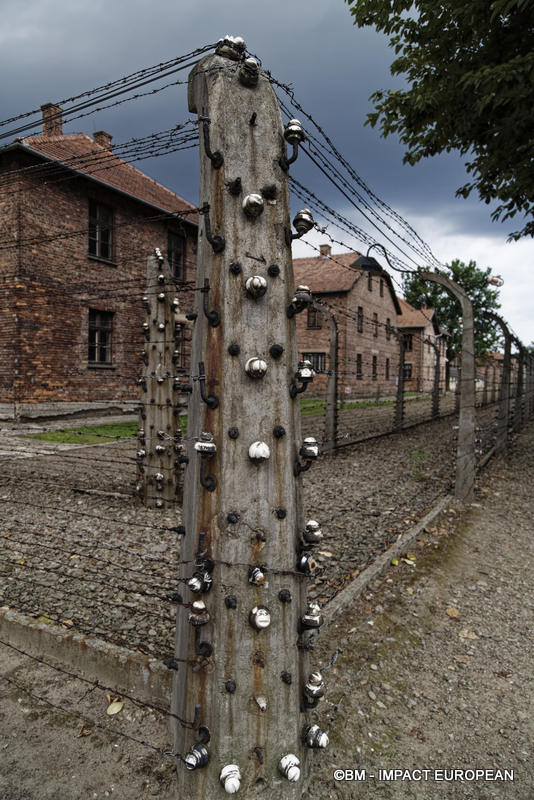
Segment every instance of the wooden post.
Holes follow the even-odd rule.
[[[474,326],[472,304],[467,294],[456,282],[441,274],[422,271],[418,276],[423,280],[428,280],[442,285],[460,301],[462,309],[462,352],[460,382],[460,400],[457,454],[455,496],[462,501],[468,503],[472,502],[474,498],[475,464],[474,440],[475,436],[475,369],[474,346]]]
[[[147,315],[143,328],[146,341],[142,354],[144,373],[139,382],[140,394],[139,448],[137,452],[138,479],[137,493],[145,506],[158,508],[167,508],[182,500],[182,467],[179,460],[182,454],[182,439],[179,421],[179,380],[175,373],[175,325],[181,320],[178,301],[175,297],[169,267],[158,248],[147,260],[147,290],[143,299]]]
[[[221,41],[215,54],[204,58],[190,73],[189,110],[200,115],[200,197],[204,212],[199,224],[197,313],[192,342],[192,367],[202,399],[192,403],[188,419],[188,455],[184,491],[184,539],[179,580],[184,602],[177,612],[176,663],[172,708],[176,748],[191,768],[178,762],[178,796],[192,799],[219,798],[236,789],[243,798],[298,798],[301,794],[308,749],[302,739],[313,694],[322,694],[322,679],[308,671],[309,630],[321,622],[316,609],[306,606],[306,571],[312,571],[315,563],[310,551],[314,531],[305,531],[299,469],[312,463],[318,448],[301,442],[299,393],[305,374],[296,379],[297,351],[294,315],[312,301],[311,294],[293,292],[286,148],[278,103],[268,78],[253,59],[243,60],[244,42],[230,38]]]

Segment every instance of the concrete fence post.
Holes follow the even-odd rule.
[[[518,432],[523,427],[524,421],[524,375],[525,353],[523,345],[517,338],[512,336],[512,338],[517,348],[517,380],[515,390],[515,397],[513,421],[512,426],[514,432]]]
[[[200,800],[224,797],[226,792],[267,800],[301,797],[308,753],[327,744],[327,736],[310,723],[310,709],[316,706],[324,691],[321,674],[308,672],[310,640],[322,620],[318,606],[306,603],[306,582],[316,566],[312,548],[322,535],[316,522],[304,522],[300,473],[310,467],[319,450],[314,440],[301,441],[299,397],[313,373],[297,361],[295,316],[312,302],[311,292],[300,286],[294,292],[288,193],[286,140],[297,149],[300,126],[291,123],[283,129],[278,103],[268,77],[253,59],[244,59],[244,41],[228,37],[193,69],[189,81],[189,110],[200,115],[200,198],[203,211],[199,224],[197,313],[192,342],[192,370],[198,372],[195,391],[201,395],[189,412],[183,518],[185,530],[179,579],[182,602],[177,611],[176,656],[172,706],[175,748],[182,755],[177,766],[178,797]],[[303,210],[293,220],[298,235],[310,229],[311,214]]]
[[[146,341],[141,355],[144,366],[143,375],[139,381],[140,395],[140,414],[138,438],[137,463],[138,477],[136,491],[145,506],[159,508],[166,508],[182,500],[182,439],[179,421],[179,401],[182,385],[175,373],[175,326],[182,318],[179,312],[179,302],[175,296],[169,265],[157,248],[147,260],[147,289],[143,301],[147,313],[143,329]]]
[[[441,362],[439,345],[429,338],[425,341],[434,349],[435,357],[432,394],[431,417],[432,420],[439,418],[440,408],[440,398],[439,394],[440,382],[440,372]]]
[[[404,385],[405,339],[404,334],[397,330],[391,329],[399,344],[399,360],[397,386],[394,416],[394,431],[398,431],[402,430],[404,419]]]
[[[475,386],[474,329],[473,311],[471,302],[467,294],[456,282],[441,274],[422,271],[418,276],[423,280],[427,280],[440,284],[458,299],[462,308],[462,357],[461,362],[459,423],[457,453],[455,496],[463,502],[469,503],[473,501],[474,495],[475,471]]]
[[[499,404],[496,417],[496,440],[495,451],[498,455],[506,450],[508,439],[508,433],[510,398],[511,360],[511,335],[507,325],[501,317],[493,312],[485,312],[485,316],[499,326],[503,335],[504,341],[504,353],[502,365],[501,381],[499,391]]]

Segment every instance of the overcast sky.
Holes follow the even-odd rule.
[[[247,46],[280,81],[291,84],[300,103],[322,125],[341,152],[374,191],[412,224],[442,263],[457,258],[490,267],[506,281],[501,291],[502,314],[526,345],[534,340],[534,319],[530,276],[534,251],[532,240],[506,244],[507,233],[522,226],[520,218],[499,224],[490,222],[490,208],[473,197],[467,200],[454,198],[455,190],[467,181],[462,159],[454,154],[439,156],[413,167],[402,164],[403,149],[395,138],[381,139],[377,130],[363,125],[371,107],[369,96],[375,89],[401,85],[388,74],[393,55],[385,38],[371,30],[356,29],[344,0],[270,0],[269,4],[238,0],[173,0],[24,0],[0,0],[2,23],[0,29],[1,119],[53,102],[208,44],[228,33],[245,37]],[[64,127],[64,133],[108,131],[116,143],[170,127],[189,118],[184,88],[174,87],[158,94],[77,120]],[[198,154],[193,150],[138,163],[140,168],[194,204],[198,203]],[[330,205],[365,228],[359,213],[301,157],[292,168],[292,174]],[[358,250],[365,246],[331,230],[332,235]],[[301,243],[295,255],[302,255],[306,248]]]

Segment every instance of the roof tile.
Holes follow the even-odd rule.
[[[140,200],[172,213],[178,213],[195,209],[192,205],[133,166],[118,157],[110,150],[100,145],[86,134],[69,134],[71,135],[44,137],[26,137],[20,141],[25,147],[107,184],[111,187],[132,195]],[[196,215],[190,215],[191,222],[197,220]]]
[[[293,258],[294,277],[296,285],[306,284],[314,293],[337,292],[349,292],[361,275],[361,271],[350,266],[359,256],[358,252],[338,254],[323,257]]]

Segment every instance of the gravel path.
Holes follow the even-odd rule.
[[[393,798],[401,800],[494,800],[531,800],[534,794],[532,705],[534,701],[532,630],[533,614],[531,565],[534,554],[532,480],[534,476],[534,424],[530,424],[511,446],[507,459],[494,459],[480,478],[475,505],[466,509],[450,508],[413,544],[414,567],[403,561],[388,568],[340,618],[322,629],[313,657],[322,668],[328,691],[317,712],[318,722],[330,731],[330,748],[312,754],[312,777],[304,800]],[[68,679],[1,647],[0,670],[12,683],[0,680],[0,751],[0,796],[6,800],[94,800],[114,796],[126,800],[176,800],[172,777],[173,762],[162,754],[169,745],[164,715],[137,708],[129,700],[117,717],[106,717],[107,700],[101,690],[87,691],[87,685]],[[378,778],[379,769],[428,770],[426,780],[408,779]],[[334,460],[329,481],[346,479],[352,462],[345,453]],[[365,474],[366,458],[359,448],[351,466],[367,488],[373,477]],[[365,770],[358,781],[335,781],[335,769]],[[28,695],[24,688],[67,710],[64,714]],[[499,770],[514,770],[513,782],[495,780]],[[472,779],[469,770],[482,770],[494,780]],[[440,780],[452,769],[459,770],[455,781]],[[428,475],[415,483],[422,492],[432,477]],[[125,738],[121,733],[144,739],[145,745]],[[404,439],[406,449],[424,442]],[[321,495],[321,508],[327,513],[329,501]],[[316,493],[320,487],[318,471],[314,472]],[[306,489],[313,500],[313,484]]]
[[[4,435],[3,442],[9,456],[0,456],[0,505],[5,523],[0,534],[0,604],[33,616],[39,616],[133,649],[163,658],[172,653],[176,607],[167,595],[181,591],[175,580],[179,555],[180,537],[170,529],[181,522],[181,507],[163,513],[136,505],[130,496],[135,480],[134,442],[89,446],[63,446]],[[316,554],[320,566],[309,592],[323,603],[429,510],[438,498],[451,490],[455,435],[450,419],[341,450],[336,456],[320,458],[302,477],[307,518],[316,518],[322,524],[324,539]]]

